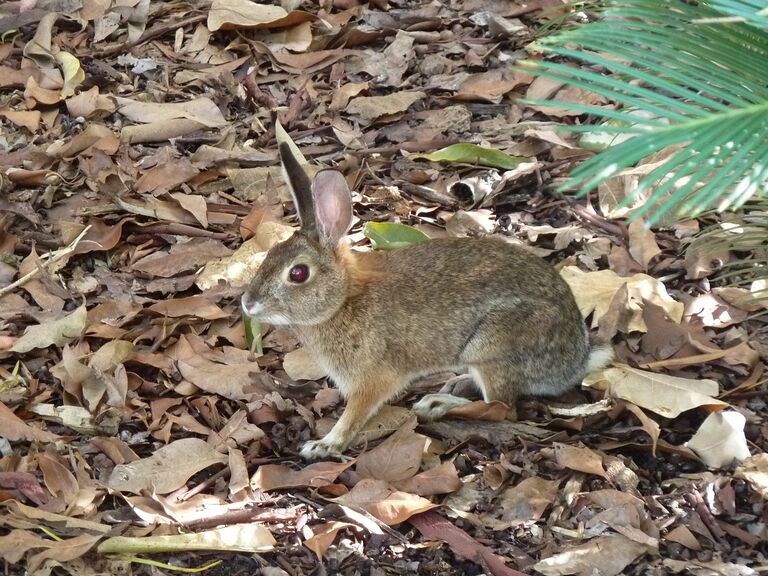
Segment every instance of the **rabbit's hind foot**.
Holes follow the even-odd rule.
[[[413,406],[413,412],[417,415],[420,420],[429,421],[435,420],[444,416],[450,409],[465,405],[471,402],[469,399],[449,394],[441,394],[438,393],[426,395]]]

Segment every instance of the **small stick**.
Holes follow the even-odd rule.
[[[47,258],[47,261],[21,277],[16,281],[1,289],[0,290],[0,298],[26,283],[36,276],[39,272],[54,263],[62,259],[72,253],[80,242],[90,229],[92,225],[88,225],[83,230],[68,246],[48,253],[42,258]]]

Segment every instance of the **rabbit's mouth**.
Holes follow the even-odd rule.
[[[259,301],[251,301],[248,299],[246,294],[244,294],[241,299],[241,308],[246,315],[254,319],[268,324],[279,325],[290,324],[289,320],[282,314],[269,311],[265,305]]]
[[[241,300],[241,307],[243,311],[246,315],[251,317],[258,318],[264,311],[264,306],[261,302],[257,301],[251,301],[249,300],[247,293],[242,295]]]

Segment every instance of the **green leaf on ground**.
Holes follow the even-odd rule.
[[[370,222],[365,224],[364,231],[365,236],[370,239],[374,249],[392,249],[399,248],[420,243],[429,239],[427,235],[415,228],[400,223],[382,222]]]
[[[473,144],[465,143],[459,143],[446,147],[429,154],[423,154],[415,155],[416,158],[424,158],[431,161],[474,164],[504,169],[514,169],[521,163],[527,160],[526,158],[513,156],[507,154],[497,149],[487,148]]]

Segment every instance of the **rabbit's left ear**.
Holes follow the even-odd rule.
[[[317,173],[312,183],[311,188],[313,200],[316,226],[321,240],[327,244],[336,245],[350,227],[352,216],[352,207],[350,190],[344,177],[341,173],[335,170],[327,169]]]

